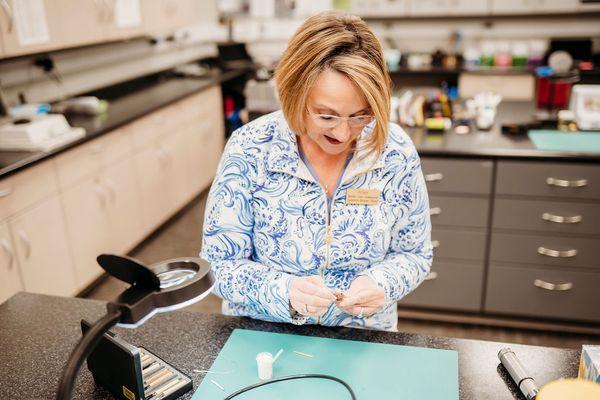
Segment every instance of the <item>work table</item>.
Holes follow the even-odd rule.
[[[155,316],[142,326],[134,330],[114,328],[114,332],[132,344],[145,347],[193,378],[195,390],[203,379],[203,374],[193,373],[194,369],[208,369],[233,330],[238,328],[332,338],[454,350],[458,351],[460,399],[519,399],[523,398],[503,367],[499,364],[497,353],[503,347],[510,346],[530,371],[540,386],[561,377],[576,377],[580,352],[572,350],[410,334],[370,331],[347,328],[329,328],[318,326],[299,326],[269,323],[245,318],[177,311]],[[22,398],[53,399],[61,372],[70,353],[81,335],[79,322],[83,318],[93,322],[105,313],[105,304],[99,301],[39,295],[21,292],[0,305],[0,363],[4,371],[0,379],[0,398]],[[100,399],[111,398],[108,392],[95,386],[85,363],[81,368],[74,399]],[[192,390],[182,398],[189,399],[192,395]]]

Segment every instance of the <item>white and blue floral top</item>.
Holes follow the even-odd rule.
[[[290,130],[282,112],[278,111],[259,118],[234,132],[227,144],[210,191],[206,208],[201,256],[210,263],[216,278],[215,293],[223,299],[223,312],[228,315],[247,316],[263,320],[298,324],[311,323],[333,326],[340,325],[394,331],[397,327],[397,301],[417,287],[429,272],[432,260],[431,229],[427,192],[418,155],[410,139],[398,125],[390,124],[388,138],[382,154],[365,155],[362,144],[372,130],[372,126],[365,127],[358,139],[357,150],[347,166],[331,200],[300,157],[295,134]],[[288,295],[290,279],[294,276],[321,275],[328,287],[346,291],[353,279],[360,275],[368,275],[384,290],[387,306],[370,317],[354,317],[343,312],[333,304],[321,318],[304,317],[291,312]],[[346,195],[349,189],[374,189],[379,197],[376,205],[347,203]]]

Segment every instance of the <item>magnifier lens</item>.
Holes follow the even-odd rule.
[[[174,269],[165,271],[157,274],[160,282],[160,288],[164,289],[179,285],[194,278],[198,271],[191,269],[183,268],[181,269]]]

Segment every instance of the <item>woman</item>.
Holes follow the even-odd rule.
[[[210,263],[216,277],[215,293],[223,299],[223,313],[230,315],[247,316],[269,321],[360,327],[394,331],[397,327],[396,302],[418,286],[429,272],[432,256],[428,199],[417,153],[408,136],[396,125],[389,123],[390,83],[380,43],[360,18],[331,11],[310,17],[293,36],[275,73],[282,110],[262,117],[234,132],[227,145],[208,198],[201,256]]]

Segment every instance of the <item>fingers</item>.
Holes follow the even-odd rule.
[[[295,294],[294,298],[297,302],[308,305],[312,307],[318,307],[316,308],[322,307],[327,308],[335,299],[335,297],[331,300],[324,299],[320,297],[316,296],[300,291]]]
[[[378,311],[379,311],[380,307],[370,306],[353,306],[345,308],[340,308],[343,312],[350,315],[357,316],[368,317],[374,314]]]
[[[343,308],[348,308],[361,305],[365,306],[369,306],[374,302],[379,302],[383,300],[380,291],[371,289],[365,289],[353,294],[348,294],[343,300],[338,303],[338,307]]]
[[[336,299],[334,292],[326,286],[320,276],[310,276],[308,277],[297,277],[292,280],[289,296],[292,307],[299,313],[303,315],[318,317],[322,316]]]
[[[329,301],[329,304],[334,301],[335,301],[336,297],[332,290],[327,287],[324,283],[321,277],[317,276],[311,276],[304,278],[300,278],[297,283],[296,288],[301,292],[307,295],[312,296],[318,297],[325,300]]]

